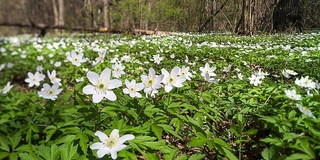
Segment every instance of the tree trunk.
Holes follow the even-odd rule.
[[[242,0],[242,13],[241,22],[242,26],[241,24],[242,29],[240,33],[239,31],[239,34],[246,35],[253,35],[254,31],[254,24],[253,26],[254,20],[253,14],[254,6],[254,0]]]
[[[64,26],[65,23],[64,18],[64,0],[58,0],[58,7],[59,5],[58,10],[58,25],[60,26]]]
[[[108,29],[110,28],[109,19],[109,11],[108,13],[109,9],[109,0],[103,0],[103,16],[104,24],[104,28]]]

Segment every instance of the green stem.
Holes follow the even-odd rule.
[[[101,115],[100,108],[97,104],[96,106],[97,110],[97,121],[96,130],[100,130],[101,128]]]
[[[241,133],[240,139],[239,148],[239,152],[238,159],[241,160],[241,156],[242,146],[242,135]]]

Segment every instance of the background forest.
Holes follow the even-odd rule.
[[[266,1],[254,0],[0,0],[0,35],[4,35],[29,32],[47,32],[47,29],[56,29],[97,31],[101,28],[116,32],[135,29],[164,31],[185,32],[224,31],[230,31],[247,35],[254,34],[258,31],[266,32],[283,31],[295,32],[304,29],[316,28],[320,27],[320,10],[320,1],[316,0],[310,0],[306,1],[298,0],[270,0]]]

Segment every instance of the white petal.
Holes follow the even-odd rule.
[[[129,92],[128,88],[124,88],[123,91],[123,93],[128,94],[129,94]]]
[[[91,150],[100,149],[104,148],[106,146],[104,144],[100,142],[95,142],[97,143],[92,144],[90,147]]]
[[[177,76],[179,73],[180,68],[176,66],[176,67],[173,68],[171,72],[172,75]]]
[[[98,137],[102,143],[103,142],[109,137],[106,135],[106,134],[100,131],[96,131],[94,135],[97,136],[98,136]]]
[[[47,90],[51,88],[49,84],[45,83],[44,85],[43,83],[43,87],[46,91]]]
[[[112,149],[117,152],[122,150],[128,146],[122,144],[120,145],[118,145],[114,148]]]
[[[121,81],[117,79],[112,79],[114,80],[110,80],[108,89],[112,89],[120,87],[122,84],[122,82]]]
[[[97,93],[95,91],[95,87],[91,85],[88,85],[83,88],[83,93],[86,94],[92,94]]]
[[[110,91],[106,92],[107,93],[103,96],[106,98],[111,101],[115,101],[117,99],[116,96],[113,91]]]
[[[93,100],[94,101],[92,102],[97,103],[101,102],[104,96],[103,94],[93,94],[93,98],[92,96]]]
[[[99,75],[97,73],[89,71],[87,74],[87,76],[89,80],[92,84],[96,85],[98,80],[99,80]]]
[[[107,154],[110,153],[110,150],[105,148],[103,149],[99,149],[97,152],[98,159],[99,158],[101,158]]]
[[[111,151],[110,152],[112,159],[115,159],[113,160],[117,159],[117,151],[113,150]]]
[[[131,134],[127,134],[123,136],[119,139],[118,143],[121,144],[122,144],[129,140],[133,140],[135,137],[135,136]]]
[[[135,85],[137,86],[136,87],[137,91],[141,91],[144,87],[143,83],[139,83]]]
[[[165,90],[167,93],[171,91],[173,87],[170,85],[166,85],[165,88]]]
[[[119,137],[119,130],[117,129],[113,129],[111,133],[110,132],[110,137]]]
[[[102,72],[100,76],[102,78],[108,80],[110,80],[111,70],[109,68],[105,68]]]

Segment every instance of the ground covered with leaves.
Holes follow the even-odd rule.
[[[0,37],[0,159],[44,160],[99,159],[163,159],[167,160],[228,159],[232,160],[241,159],[320,159],[320,97],[319,93],[320,65],[320,33],[310,33],[294,35],[274,35],[250,37],[239,37],[227,33],[213,34],[177,34],[156,36],[102,35],[74,35],[39,38],[30,36]]]

